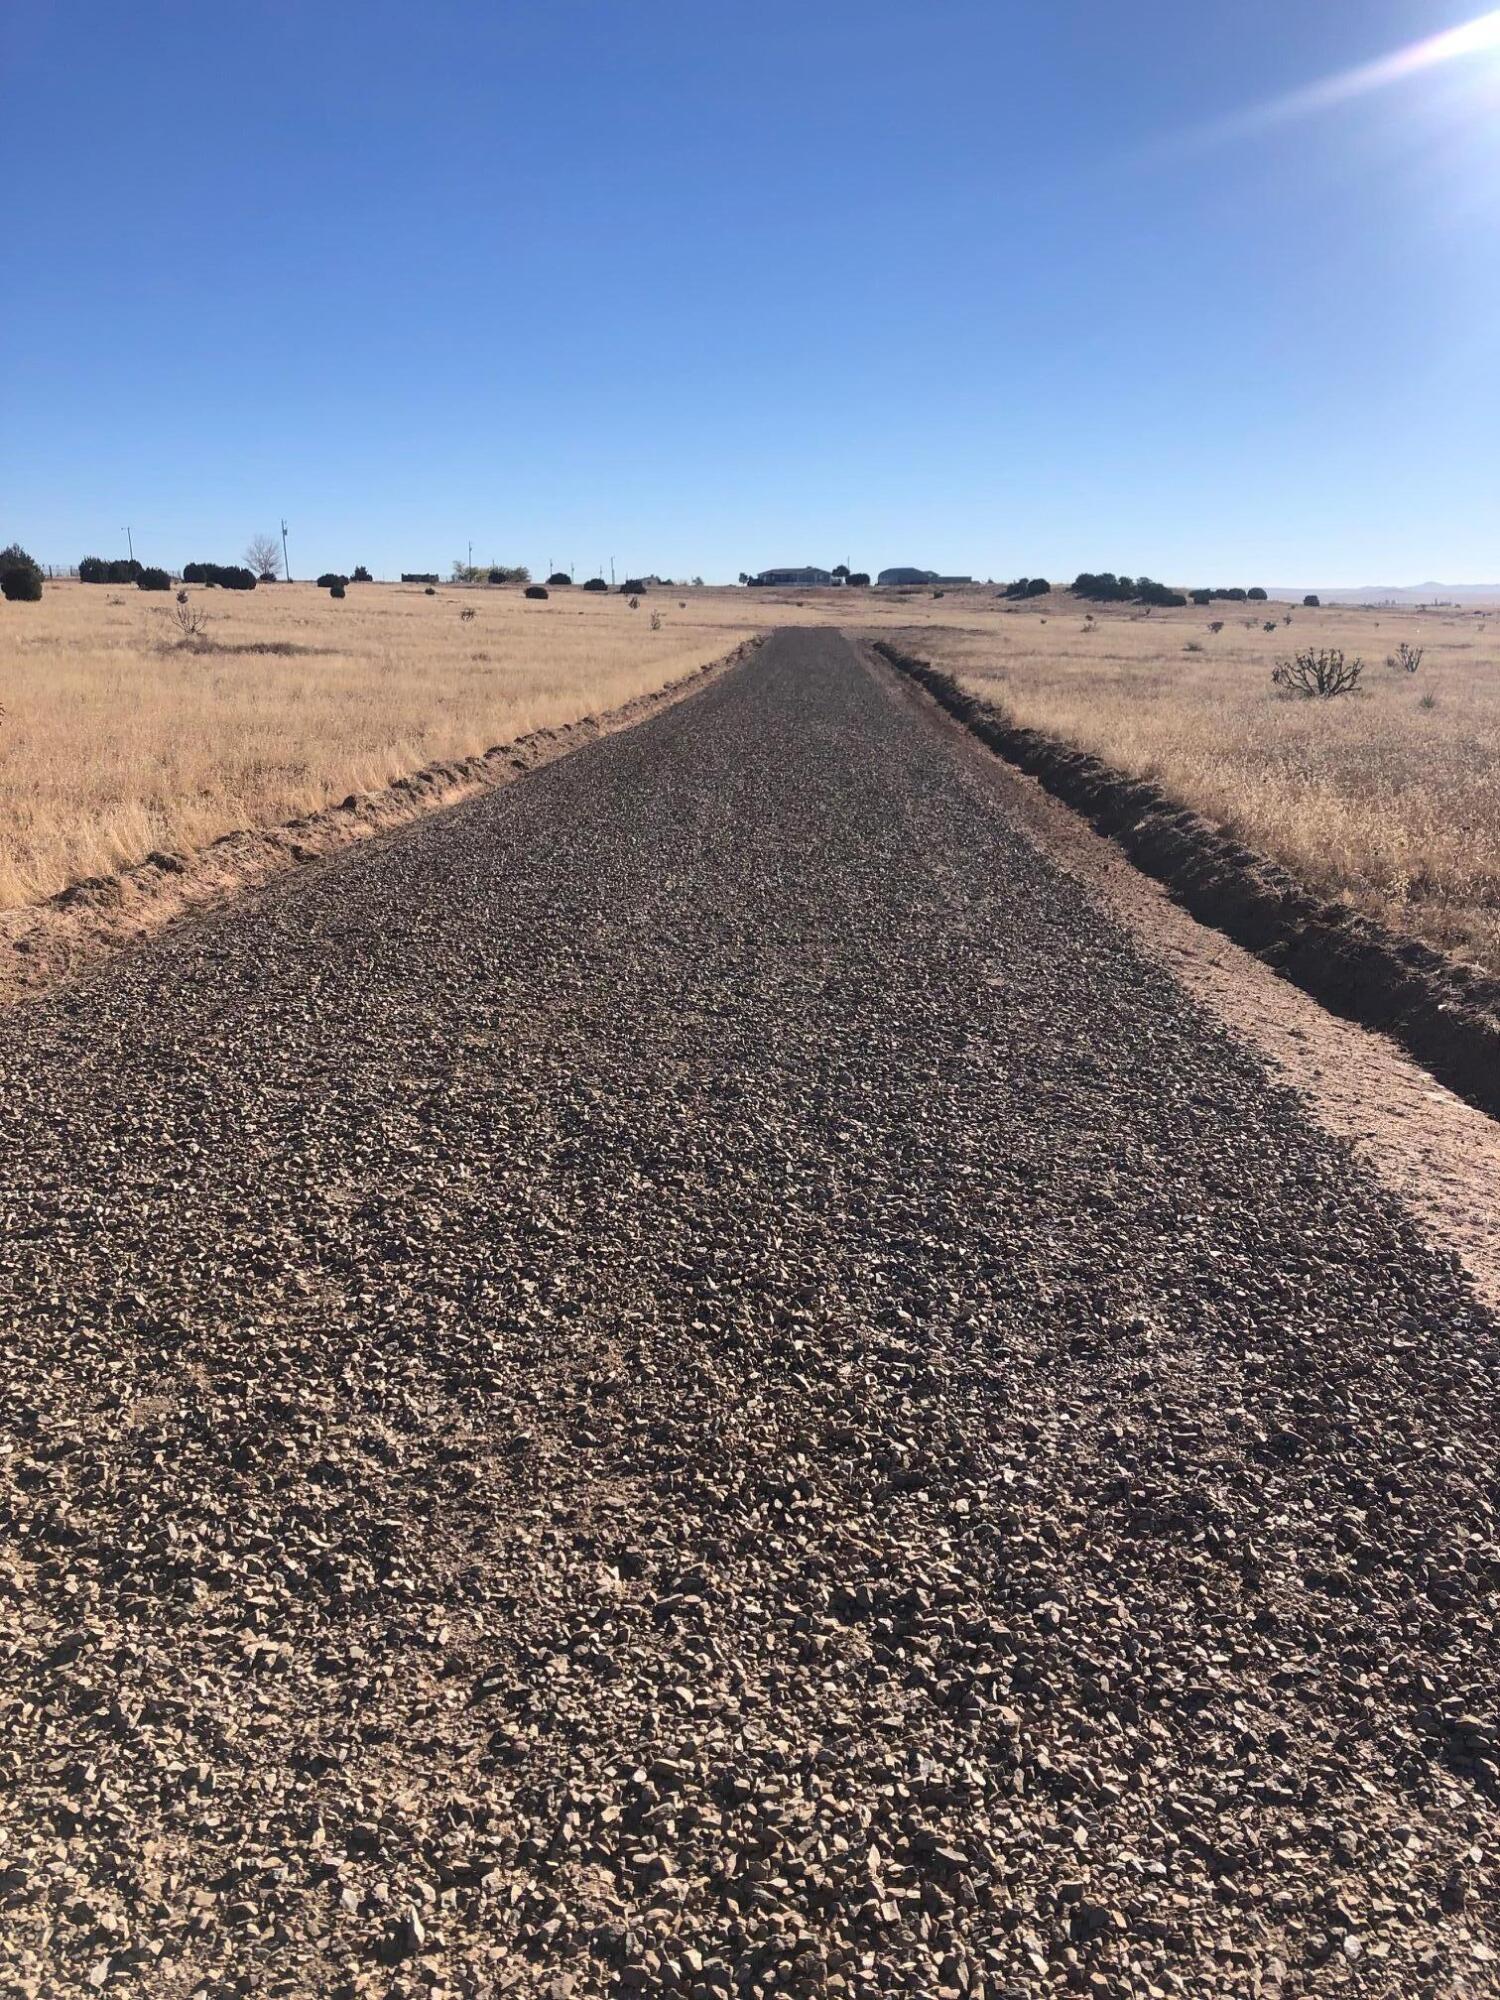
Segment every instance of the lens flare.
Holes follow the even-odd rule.
[[[1270,126],[1304,117],[1399,82],[1457,59],[1500,48],[1500,11],[1499,7],[1471,21],[1440,32],[1390,54],[1342,72],[1204,127],[1192,136],[1203,143],[1251,134]]]

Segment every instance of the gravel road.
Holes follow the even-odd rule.
[[[788,632],[696,698],[502,792],[351,853],[148,947],[0,1024],[0,1605],[0,1993],[925,1996],[1500,1993],[1496,1327],[1396,1210],[1006,817],[977,767],[837,634]]]

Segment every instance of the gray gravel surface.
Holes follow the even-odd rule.
[[[1484,1994],[1499,1992],[1495,1328],[1396,1210],[1010,822],[954,746],[834,634],[788,633],[697,698],[525,781],[181,932],[1,1024],[0,1993],[589,1995]]]

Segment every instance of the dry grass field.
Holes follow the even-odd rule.
[[[556,727],[662,687],[777,623],[838,623],[852,605],[837,591],[794,596],[709,588],[652,592],[634,612],[623,597],[559,589],[545,602],[527,601],[518,589],[357,585],[341,603],[307,583],[238,593],[191,586],[189,603],[206,617],[205,644],[183,643],[173,595],[63,581],[49,583],[41,603],[0,605],[0,910],[36,902],[75,881],[129,867],[155,850],[192,851],[225,832],[273,825],[445,759],[472,755],[538,727]],[[861,617],[882,625],[911,617],[910,602],[861,600]]]
[[[560,590],[545,602],[527,602],[518,591],[353,586],[343,603],[307,584],[234,592],[192,588],[189,599],[207,615],[206,646],[181,641],[173,597],[119,587],[53,582],[39,604],[0,604],[0,909],[36,900],[82,877],[118,871],[157,849],[191,850],[227,831],[272,824],[389,782],[434,760],[469,755],[524,733],[614,708],[724,653],[757,628],[740,592],[652,597],[633,613],[623,599]]]
[[[1438,945],[1500,970],[1500,606],[1494,613],[1233,606],[1153,612],[1083,605],[1064,592],[1015,608],[986,591],[894,595],[704,589],[654,593],[633,613],[621,597],[559,591],[537,604],[513,590],[356,586],[341,604],[309,585],[190,593],[208,619],[206,647],[181,642],[172,599],[121,587],[50,584],[40,605],[0,605],[0,909],[35,901],[84,876],[120,870],[158,848],[190,850],[229,830],[274,824],[426,765],[617,706],[719,657],[752,633],[780,624],[831,624],[896,641],[954,672],[1013,716],[1156,782],[1321,889]],[[1306,643],[1340,646],[1367,661],[1359,694],[1330,702],[1288,701],[1269,682],[1275,659]],[[1403,639],[1426,653],[1414,677],[1383,664]]]
[[[1500,612],[1273,606],[1220,605],[1143,614],[1129,607],[1088,607],[1056,592],[1049,600],[997,616],[993,600],[960,625],[955,613],[937,624],[913,622],[899,643],[951,671],[1020,724],[1047,731],[1162,789],[1287,865],[1314,887],[1424,940],[1500,972]],[[1270,684],[1274,661],[1304,645],[1341,648],[1367,663],[1357,693],[1328,701],[1285,699]],[[1384,664],[1403,640],[1424,652],[1413,676]]]

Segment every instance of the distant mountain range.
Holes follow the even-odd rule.
[[[1358,587],[1282,586],[1272,589],[1269,594],[1275,599],[1296,599],[1314,590],[1325,602],[1418,604],[1436,602],[1466,604],[1500,601],[1500,584],[1460,585],[1431,581],[1408,586],[1374,585]]]

